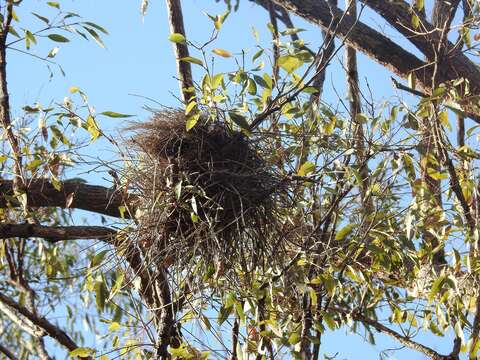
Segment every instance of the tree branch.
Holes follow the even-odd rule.
[[[48,335],[70,351],[72,351],[78,348],[78,345],[61,329],[44,318],[36,315],[23,306],[19,304],[14,300],[8,296],[0,292],[0,302],[9,307],[13,309],[17,312],[22,315],[27,319],[33,324],[44,332],[43,335]],[[34,336],[39,336],[39,334],[35,334]]]
[[[360,321],[362,323],[372,327],[379,332],[386,334],[392,337],[397,341],[403,345],[409,348],[420,352],[434,360],[446,360],[450,359],[450,355],[442,355],[430,348],[410,339],[408,336],[405,336],[387,327],[379,322],[375,320],[370,319],[360,314],[353,314],[352,316],[354,320]]]
[[[359,0],[371,8],[384,18],[388,23],[403,35],[424,54],[428,61],[432,64],[437,61],[436,54],[438,45],[444,42],[446,58],[442,60],[442,66],[438,69],[440,82],[461,78],[469,79],[472,92],[476,94],[480,93],[480,72],[477,67],[466,55],[459,51],[455,51],[455,46],[446,39],[446,33],[451,22],[454,13],[458,5],[459,0],[450,1],[450,5],[441,5],[443,13],[434,15],[434,21],[442,20],[442,23],[436,23],[437,27],[430,24],[426,18],[420,13],[415,15],[419,17],[420,27],[418,31],[413,29],[411,24],[412,14],[408,10],[410,6],[408,3],[402,0],[392,2],[381,0]],[[440,3],[447,3],[444,0]]]
[[[0,353],[3,353],[6,357],[7,359],[14,360],[19,360],[19,358],[14,355],[10,350],[1,344],[0,345]]]
[[[325,0],[273,0],[274,2],[308,21],[317,25],[328,31],[334,31],[329,28],[333,17],[344,17],[335,29],[336,35],[343,39],[346,44],[358,50],[399,76],[406,79],[412,73],[418,81],[419,86],[428,93],[432,92],[433,64],[424,62],[385,36],[350,15],[344,15],[343,11],[336,7],[331,9]],[[448,71],[441,70],[437,79],[440,83],[464,77],[468,79],[472,90],[480,94],[480,73],[472,62],[462,54],[456,54],[450,58],[450,68],[459,67]],[[395,7],[398,2],[387,2],[383,0],[361,0],[372,7],[378,4],[383,4],[382,9],[386,6],[393,6],[391,14],[385,14],[387,22],[392,17],[396,16]],[[475,109],[469,109],[465,106],[465,114],[480,124],[480,117]],[[399,7],[399,16],[403,16],[403,10]],[[424,44],[425,40],[419,40],[419,44]],[[391,21],[399,26],[392,18]],[[431,48],[431,42],[427,42]],[[427,52],[431,54],[433,50]]]
[[[10,106],[7,79],[6,43],[7,36],[9,31],[9,27],[13,17],[13,0],[8,0],[6,7],[6,19],[0,33],[0,120],[8,142],[12,151],[14,163],[14,172],[15,176],[14,181],[15,188],[17,192],[23,191],[23,184],[22,156],[18,140],[13,131],[10,114]]]
[[[57,242],[65,240],[86,239],[91,239],[108,240],[117,234],[116,230],[107,227],[97,226],[44,226],[27,223],[21,224],[10,224],[0,223],[0,239],[4,239],[14,237],[24,238],[35,237],[43,238],[51,242]]]
[[[35,180],[26,180],[27,203],[29,207],[54,207],[80,209],[114,217],[123,217],[119,207],[125,206],[127,202],[134,200],[134,196],[100,186],[85,184],[74,181],[65,181],[61,183],[61,189],[57,190],[50,181],[42,179]],[[21,205],[14,196],[14,188],[12,180],[2,180],[0,177],[0,192],[3,196],[0,199],[0,208],[5,208],[10,206],[17,207]],[[129,219],[132,213],[125,210],[124,217]]]
[[[186,43],[178,42],[174,42],[173,45],[177,63],[177,71],[180,82],[180,89],[184,103],[187,104],[195,98],[193,90],[193,83],[191,67],[190,63],[186,61],[182,61],[179,59],[189,57],[189,52]],[[169,24],[171,34],[176,33],[183,35],[186,38],[181,5],[180,0],[166,0]]]

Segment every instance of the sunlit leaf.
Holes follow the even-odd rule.
[[[305,176],[309,174],[314,172],[316,167],[314,163],[310,161],[307,161],[301,165],[297,173],[298,173],[299,176]]]
[[[189,56],[190,57],[185,57],[178,59],[181,61],[188,62],[203,66],[203,61],[197,58]]]
[[[212,50],[213,53],[222,57],[228,58],[232,56],[232,55],[229,51],[222,49],[216,48]]]
[[[113,118],[124,118],[133,117],[134,115],[123,114],[121,113],[110,111],[105,111],[100,113],[102,115]]]
[[[170,41],[176,43],[185,43],[186,39],[184,35],[180,33],[174,33],[170,35],[169,38]]]
[[[283,56],[278,59],[278,65],[289,74],[301,67],[303,65],[303,61],[302,61],[297,57],[290,55],[285,55],[287,56]]]

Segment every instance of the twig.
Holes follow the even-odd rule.
[[[391,80],[395,88],[411,93],[411,94],[425,98],[429,97],[430,96],[426,94],[417,90],[411,88],[402,84],[395,79],[396,78],[391,77]]]

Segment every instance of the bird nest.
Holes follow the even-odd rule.
[[[182,266],[193,259],[202,259],[206,265],[220,259],[227,266],[236,263],[251,269],[266,261],[275,252],[279,251],[279,237],[274,236],[278,217],[276,204],[283,191],[283,183],[272,166],[264,160],[261,142],[249,138],[220,121],[208,121],[203,116],[193,129],[186,131],[186,119],[183,111],[164,111],[156,113],[147,123],[137,123],[129,128],[135,132],[129,143],[139,154],[138,164],[128,173],[129,183],[138,191],[136,243],[156,263],[162,262],[166,267],[174,264]]]

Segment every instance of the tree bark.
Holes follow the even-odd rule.
[[[424,62],[385,36],[351,16],[347,15],[339,8],[330,8],[325,0],[272,0],[277,4],[310,22],[319,26],[328,31],[334,31],[329,28],[333,17],[343,18],[335,30],[337,36],[344,40],[346,44],[353,47],[397,75],[406,79],[412,73],[415,77],[420,87],[427,93],[431,93],[433,85],[434,67],[432,63]],[[438,83],[443,83],[463,77],[469,80],[471,89],[474,94],[480,94],[480,73],[472,62],[464,54],[453,52],[449,62],[449,70],[443,70],[438,73]],[[395,2],[389,2],[382,0],[361,0],[373,8],[395,27],[400,27],[406,19],[404,15],[404,9]],[[431,41],[416,38],[412,40],[427,54],[429,59],[433,52]],[[480,118],[475,107],[468,106],[468,104],[463,104],[466,115],[480,124]],[[393,10],[398,10],[399,22],[395,18],[398,14]],[[402,33],[408,32],[411,36],[411,31],[403,29]],[[391,12],[386,12],[387,6]],[[436,40],[438,35],[432,35]]]
[[[120,207],[132,202],[136,198],[134,196],[115,191],[113,189],[95,185],[90,185],[75,181],[65,181],[61,183],[61,189],[57,190],[50,181],[42,179],[35,180],[27,180],[26,185],[27,203],[29,207],[54,207],[80,209],[114,217],[122,217]],[[14,193],[14,185],[12,180],[0,180],[0,208],[5,208],[10,206],[19,207],[20,205],[17,199],[13,197]],[[130,218],[134,210],[130,208],[131,212],[127,211],[123,214],[124,218]]]
[[[10,109],[9,96],[7,82],[6,40],[9,31],[9,27],[13,17],[13,0],[8,0],[6,8],[6,19],[0,32],[0,120],[4,131],[12,152],[14,163],[13,169],[15,174],[14,181],[16,192],[18,193],[23,191],[23,181],[22,156],[18,140],[13,131],[10,115]]]
[[[0,239],[3,239],[15,237],[25,238],[36,237],[43,238],[53,243],[65,240],[88,239],[97,239],[109,242],[110,239],[117,234],[116,230],[107,227],[97,226],[44,226],[27,223],[21,224],[12,224],[0,223]]]
[[[0,353],[1,353],[5,355],[7,359],[14,360],[19,360],[17,356],[14,355],[12,351],[11,351],[7,348],[1,344],[0,345]]]
[[[191,67],[190,63],[179,59],[189,57],[189,53],[187,45],[184,43],[175,42],[173,45],[177,63],[177,73],[179,77],[180,89],[184,103],[187,104],[195,98],[193,87],[193,83]],[[169,24],[171,33],[177,33],[182,35],[186,38],[181,5],[180,0],[166,0]]]
[[[47,334],[70,351],[72,351],[78,348],[78,345],[62,330],[58,327],[53,324],[43,317],[39,317],[33,313],[23,306],[19,304],[14,300],[8,296],[0,292],[0,302],[9,307],[13,309],[26,318],[36,326],[44,331],[46,336]],[[90,359],[89,357],[84,359]]]

